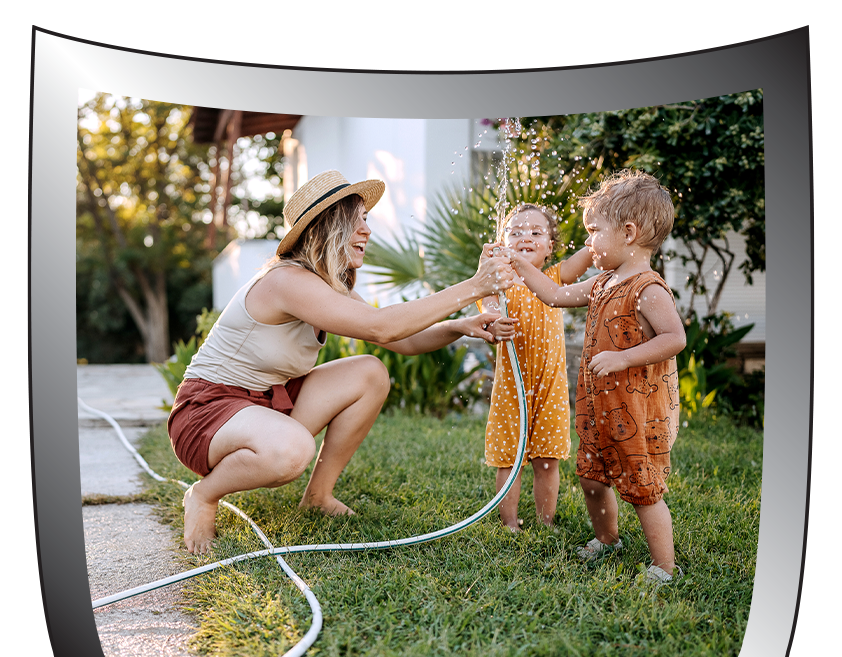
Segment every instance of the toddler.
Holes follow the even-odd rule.
[[[586,243],[600,274],[572,286],[560,286],[542,273],[526,255],[513,248],[508,251],[517,274],[544,303],[554,307],[588,306],[586,332],[576,391],[576,429],[580,439],[576,468],[596,537],[576,551],[583,560],[590,561],[622,548],[618,528],[618,504],[611,487],[616,487],[621,498],[634,506],[646,538],[652,560],[646,577],[661,582],[671,581],[675,567],[671,515],[663,497],[670,468],[670,451],[677,435],[679,414],[678,381],[675,357],[685,346],[685,332],[670,289],[650,265],[650,258],[672,229],[674,210],[669,194],[652,175],[626,169],[607,178],[594,193],[580,199],[588,236]]]
[[[562,310],[545,306],[523,283],[519,281],[505,293],[509,318],[501,317],[487,328],[496,341],[513,340],[526,392],[527,426],[528,431],[525,460],[531,462],[534,474],[533,492],[537,516],[545,525],[552,525],[556,509],[559,486],[559,459],[568,459],[570,448],[570,427],[569,400]],[[485,462],[496,469],[496,488],[498,493],[510,475],[515,460],[520,428],[516,386],[510,359],[502,346],[498,350],[486,436]],[[556,217],[546,209],[524,203],[507,215],[502,231],[503,244],[537,269],[542,267],[554,251],[557,226]],[[588,249],[584,248],[566,260],[545,270],[542,275],[556,284],[573,283],[589,268],[591,259]],[[518,531],[521,522],[517,515],[521,484],[520,472],[511,489],[499,506],[502,523],[513,531]],[[486,297],[479,304],[482,312],[500,313],[497,297]],[[498,244],[484,246],[486,256]]]

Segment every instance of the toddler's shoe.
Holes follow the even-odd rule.
[[[647,586],[655,586],[652,590],[653,595],[662,586],[672,583],[683,576],[683,570],[676,564],[673,575],[671,575],[661,568],[655,565],[651,565],[647,570],[643,571],[643,565],[638,565],[642,573],[637,576],[638,585]],[[641,596],[646,595],[641,591]]]
[[[598,538],[593,538],[584,546],[576,549],[576,553],[584,562],[590,562],[601,559],[610,554],[621,550],[623,546],[621,539],[613,544],[608,544],[602,543]]]
[[[671,575],[657,565],[651,565],[646,572],[646,578],[647,580],[662,584],[668,583],[679,578],[684,574],[680,567],[676,565],[675,568],[678,572],[675,576]]]

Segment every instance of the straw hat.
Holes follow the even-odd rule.
[[[368,212],[379,201],[385,190],[385,182],[378,180],[367,180],[351,185],[339,171],[329,170],[314,176],[295,192],[285,204],[283,214],[288,230],[278,247],[277,254],[281,255],[291,250],[303,231],[315,217],[324,210],[341,199],[353,194],[360,195]]]

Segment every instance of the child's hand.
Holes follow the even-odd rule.
[[[499,247],[500,251],[497,255],[502,255],[504,251],[507,251],[500,242],[494,242],[490,243],[483,244],[482,252],[480,258],[480,263],[489,258],[494,257],[494,249]]]
[[[514,269],[519,272],[523,270],[521,268],[524,264],[532,266],[530,262],[523,256],[525,255],[507,247],[502,249],[500,253],[508,257],[509,261]]]
[[[464,335],[470,337],[477,337],[491,343],[496,342],[495,334],[492,328],[501,317],[498,313],[481,313],[481,314],[454,320],[454,326]]]
[[[601,377],[611,373],[626,370],[629,366],[624,352],[610,351],[603,351],[594,355],[591,359],[588,368],[597,376]]]
[[[496,343],[513,339],[517,333],[516,326],[518,322],[517,318],[499,316],[492,324],[488,326],[488,331],[493,335],[493,340],[488,342]]]

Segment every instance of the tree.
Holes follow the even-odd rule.
[[[239,236],[254,239],[272,239],[282,237],[284,233],[282,185],[283,169],[283,159],[282,136],[274,133],[269,133],[238,138],[236,153],[233,159],[233,179],[228,220]]]
[[[522,120],[526,129],[519,143],[538,153],[542,170],[579,161],[599,162],[605,173],[625,167],[633,167],[652,173],[671,191],[676,210],[676,219],[672,235],[684,244],[689,255],[682,256],[683,263],[691,267],[689,282],[690,294],[688,311],[692,316],[694,300],[698,295],[706,298],[709,316],[715,313],[726,281],[734,266],[735,255],[728,242],[729,230],[746,236],[747,258],[737,265],[750,285],[753,271],[765,271],[765,214],[763,94],[761,89],[740,93],[676,104],[609,112],[553,117],[536,117]],[[719,275],[713,284],[705,278],[703,264],[709,254],[717,258]],[[664,257],[674,257],[676,253],[663,253]]]
[[[79,108],[77,163],[77,301],[79,326],[103,332],[118,325],[128,314],[141,337],[145,360],[161,363],[170,355],[170,320],[182,325],[210,303],[210,264],[213,254],[202,250],[207,227],[210,177],[206,149],[191,143],[188,108],[172,104],[98,94]]]

